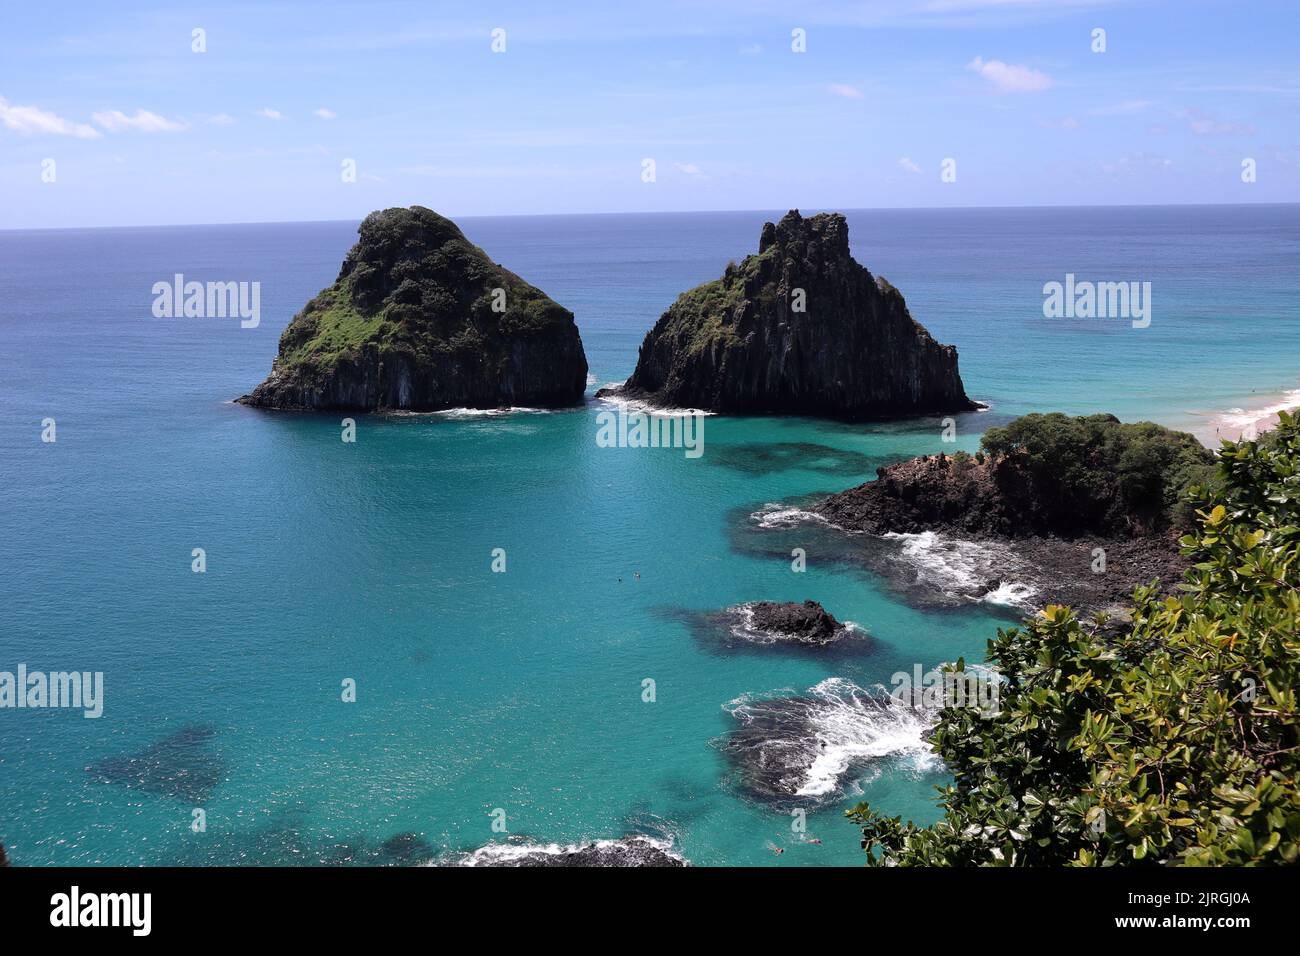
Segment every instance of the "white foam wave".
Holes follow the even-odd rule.
[[[788,724],[789,732],[798,735],[797,740],[783,740],[778,733],[769,744],[781,750],[795,744],[804,752],[797,778],[789,785],[794,796],[821,797],[832,794],[846,785],[845,775],[868,759],[895,756],[908,758],[914,771],[920,773],[938,766],[940,761],[926,738],[934,716],[923,709],[898,704],[880,687],[878,693],[868,691],[841,677],[826,678],[798,697],[760,699],[748,694],[735,699],[723,708],[743,723],[770,718],[774,704],[788,709],[793,703],[803,707]]]
[[[455,861],[455,865],[468,867],[507,865],[515,861],[539,855],[556,856],[572,854],[594,845],[600,852],[617,856],[634,854],[643,849],[657,850],[682,861],[684,857],[673,849],[673,840],[639,835],[619,840],[606,839],[570,844],[549,843],[545,844],[528,841],[491,843],[470,852]]]
[[[542,415],[551,414],[563,409],[559,409],[517,406],[495,408],[475,408],[463,407],[426,411],[414,411],[401,409],[389,410],[382,413],[389,417],[432,417],[456,420],[468,420],[487,419],[515,415]]]
[[[895,755],[911,755],[918,771],[937,765],[938,758],[925,738],[931,720],[920,710],[884,703],[843,678],[829,678],[810,689],[809,694],[821,702],[811,713],[818,753],[807,771],[804,783],[795,793],[799,796],[822,796],[834,792],[840,785],[841,778],[854,764],[864,759]]]
[[[1213,420],[1214,431],[1221,437],[1235,439],[1242,437],[1250,437],[1250,432],[1263,432],[1274,425],[1272,419],[1280,412],[1290,412],[1300,409],[1300,389],[1292,389],[1284,393],[1279,399],[1268,405],[1251,409],[1239,407],[1232,408],[1216,416]]]
[[[807,522],[814,521],[833,527],[837,527],[820,514],[775,502],[769,502],[757,511],[751,513],[750,517],[762,530],[785,529],[792,528]]]
[[[918,583],[936,590],[950,598],[1010,606],[1022,606],[1035,592],[1033,586],[1007,578],[1024,570],[1013,554],[1005,548],[986,543],[948,537],[932,531],[916,533],[886,533],[881,537],[899,543],[899,550],[892,560],[903,563],[911,569]],[[986,584],[996,579],[997,585],[990,589]]]
[[[981,602],[1001,606],[1015,608],[1025,608],[1031,606],[1031,598],[1037,592],[1034,588],[1026,584],[1015,582],[1002,582],[998,587],[985,594],[980,598]]]
[[[638,413],[657,418],[708,417],[716,416],[716,412],[686,408],[662,407],[640,399],[629,398],[614,394],[597,396],[597,401],[624,408],[629,414]],[[620,388],[624,383],[608,383],[605,388]]]

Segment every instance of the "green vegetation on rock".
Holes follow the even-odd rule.
[[[1193,486],[1214,482],[1214,456],[1192,436],[1148,422],[1127,424],[1108,414],[1072,417],[1060,413],[1032,414],[1019,418],[1003,427],[989,429],[982,438],[982,449],[987,456],[1015,456],[1019,467],[1040,487],[1050,490],[1062,515],[1075,515],[1075,523],[1099,527],[1137,520],[1151,527],[1188,527],[1194,519],[1186,495]]]
[[[383,210],[367,216],[334,284],[313,298],[284,330],[270,379],[242,400],[253,405],[298,408],[395,408],[432,409],[462,405],[484,407],[517,404],[557,405],[578,403],[586,386],[587,365],[572,314],[515,274],[491,261],[483,251],[468,241],[453,222],[423,207]]]

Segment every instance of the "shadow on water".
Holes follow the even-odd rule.
[[[756,442],[754,443],[711,445],[705,459],[709,464],[753,476],[760,476],[791,470],[810,471],[828,475],[848,477],[870,477],[884,461],[862,453],[815,443],[801,442]]]
[[[302,810],[283,812],[265,826],[245,831],[234,831],[213,827],[208,830],[203,841],[190,844],[175,865],[235,866],[244,865],[273,866],[412,866],[430,862],[436,855],[435,849],[420,833],[402,832],[379,842],[363,835],[336,837],[314,831],[305,824]]]
[[[221,758],[210,751],[209,747],[216,735],[216,730],[209,726],[196,725],[185,728],[134,753],[106,758],[87,768],[88,772],[100,782],[120,785],[150,793],[173,797],[196,805],[207,801],[217,786],[226,778],[227,765]]]

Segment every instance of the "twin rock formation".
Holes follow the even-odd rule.
[[[573,315],[532,285],[492,261],[449,220],[422,206],[371,213],[365,220],[334,284],[317,295],[285,328],[270,377],[239,402],[263,408],[430,411],[449,408],[554,407],[581,404],[587,381],[587,363]],[[776,223],[764,224],[758,251],[717,279],[682,294],[646,336],[633,376],[622,387],[603,391],[663,406],[735,413],[808,415],[850,420],[974,409],[961,384],[955,348],[937,343],[910,315],[900,292],[851,259],[846,220],[838,213],[803,218],[793,210]]]

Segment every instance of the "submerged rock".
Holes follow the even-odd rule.
[[[728,267],[723,277],[682,294],[645,337],[634,373],[622,387],[601,391],[658,405],[736,413],[799,414],[853,420],[922,413],[968,411],[979,407],[964,394],[955,347],[938,344],[911,316],[900,292],[850,257],[847,222],[842,214],[821,214],[805,219],[794,209],[776,223],[764,224],[758,253]]]
[[[367,216],[334,284],[314,297],[284,330],[269,379],[238,400],[247,405],[281,409],[402,410],[427,411],[458,407],[489,408],[520,406],[553,407],[580,403],[586,386],[587,364],[573,314],[515,274],[492,262],[483,251],[469,242],[454,223],[424,207],[386,209]]]
[[[739,725],[714,743],[729,764],[732,785],[753,799],[783,807],[809,803],[819,804],[842,796],[852,781],[881,760],[902,761],[909,772],[920,774],[940,766],[928,739],[936,714],[895,700],[882,689],[867,690],[843,678],[828,678],[800,695],[765,698],[743,697],[729,703],[726,708]]]
[[[99,782],[117,784],[150,793],[174,797],[192,805],[203,805],[228,774],[224,759],[208,750],[217,733],[213,727],[197,725],[187,727],[133,753],[104,758],[86,769]]]

